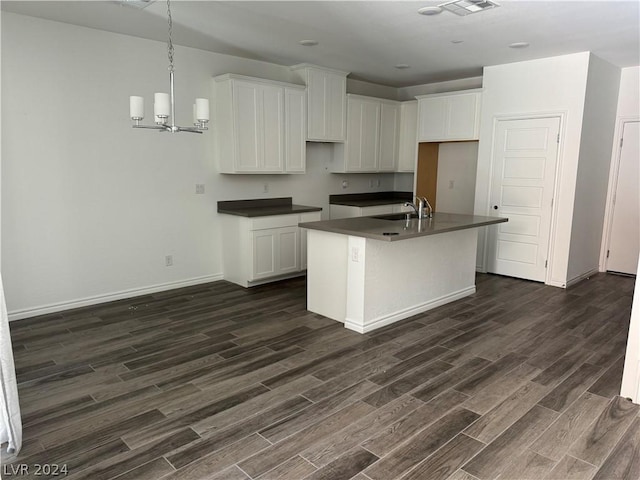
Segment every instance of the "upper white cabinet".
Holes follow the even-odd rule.
[[[347,135],[345,143],[336,147],[336,153],[332,167],[332,172],[392,172],[396,169],[399,145],[400,115],[400,102],[350,94],[347,97]]]
[[[308,64],[300,64],[291,67],[292,71],[307,85],[307,134],[306,139],[310,141],[327,142],[344,142],[346,137],[346,77],[349,73],[324,68]]]
[[[464,91],[420,96],[416,97],[418,101],[418,142],[424,142],[479,140],[479,128],[481,97],[481,89]]]
[[[400,123],[399,146],[398,160],[396,172],[414,172],[416,168],[418,149],[417,131],[418,125],[418,101],[408,101],[402,103],[400,107]]]
[[[214,95],[215,101],[214,112],[215,149],[221,173],[254,173],[258,174],[293,173],[303,173],[305,169],[305,133],[306,119],[305,90],[303,86],[283,83],[249,77],[228,74],[214,78]]]

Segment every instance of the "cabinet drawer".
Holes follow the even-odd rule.
[[[253,231],[256,230],[293,226],[297,226],[299,219],[299,214],[293,214],[289,215],[270,216],[253,218],[249,221],[249,230]]]

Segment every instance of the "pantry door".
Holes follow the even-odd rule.
[[[636,275],[639,252],[640,236],[640,203],[639,194],[640,160],[640,122],[635,121],[623,123],[622,145],[620,151],[620,159],[614,197],[613,215],[609,240],[606,271]]]
[[[543,117],[538,118],[499,120],[496,124],[493,149],[490,207],[491,214],[509,218],[508,222],[489,228],[488,259],[487,270],[493,273],[544,282],[546,277],[547,257],[550,238],[553,198],[558,150],[560,117]]]

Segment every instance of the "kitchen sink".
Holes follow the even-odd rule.
[[[398,220],[404,220],[408,217],[406,213],[394,213],[392,214],[388,214],[372,216],[372,218],[378,219],[395,221]],[[411,213],[409,217],[409,218],[414,219],[412,218],[417,218],[417,214]]]

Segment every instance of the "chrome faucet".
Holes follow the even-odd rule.
[[[403,205],[406,207],[411,207],[416,213],[419,219],[428,218],[433,218],[433,209],[426,197],[415,196],[416,203],[407,202]],[[427,212],[424,211],[427,210]]]
[[[417,197],[421,199],[420,200],[421,208],[423,212],[423,217],[430,218],[434,217],[433,216],[433,209],[431,205],[426,197]],[[425,207],[429,210],[427,212],[425,215],[424,211]]]

